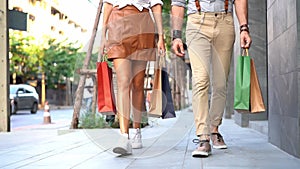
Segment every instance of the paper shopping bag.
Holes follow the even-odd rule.
[[[156,68],[155,69],[153,83],[153,87],[151,95],[150,108],[148,114],[149,117],[161,117],[162,115],[162,96],[161,75],[161,69],[158,67]]]
[[[263,100],[262,94],[259,82],[257,75],[255,66],[254,61],[255,60],[251,59],[251,73],[250,90],[250,101],[251,113],[264,112],[265,110],[265,106]]]
[[[250,109],[250,58],[247,53],[246,55],[242,54],[242,55],[238,57],[238,60],[236,68],[236,73],[234,95],[234,109],[238,111],[249,111]]]
[[[162,112],[162,119],[171,118],[172,118],[176,117],[172,96],[171,90],[169,82],[169,77],[166,69],[164,67],[161,72],[162,86],[162,95],[163,93],[162,102],[163,107]]]
[[[168,74],[165,67],[165,57],[163,56],[159,56],[156,62],[154,78],[153,83],[153,90],[151,96],[150,109],[148,113],[148,116],[153,117],[162,117],[163,119],[176,117],[173,102],[169,80]]]
[[[112,81],[112,69],[108,66],[107,62],[103,61],[105,62],[97,62],[97,70],[98,90],[98,102],[97,100],[98,106],[98,112],[108,115],[117,113],[116,112],[115,100],[114,95]]]

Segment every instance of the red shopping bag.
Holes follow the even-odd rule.
[[[98,90],[98,102],[97,100],[98,106],[98,112],[108,115],[115,114],[116,112],[115,99],[113,90],[112,79],[112,69],[108,66],[107,62],[103,61],[105,62],[97,62],[97,70]]]

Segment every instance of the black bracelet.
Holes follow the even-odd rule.
[[[240,32],[241,34],[244,30],[245,31],[249,33],[249,29],[245,28],[243,29],[241,29]]]
[[[173,36],[172,40],[179,38],[180,40],[182,37],[182,31],[180,30],[173,30]]]
[[[249,28],[247,24],[244,24],[240,26],[240,32],[243,28],[249,30]]]

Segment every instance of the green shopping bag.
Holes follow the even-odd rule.
[[[245,49],[242,53],[242,55],[238,57],[238,60],[236,68],[236,77],[234,95],[234,109],[239,111],[249,111],[250,109],[250,73],[251,75],[250,66],[250,57],[248,54],[248,49]]]

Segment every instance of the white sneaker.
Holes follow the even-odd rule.
[[[117,146],[114,149],[113,147],[113,152],[117,154],[124,155],[131,155],[132,153],[132,146],[130,141],[128,137],[128,134],[124,133],[119,139]]]
[[[132,144],[132,148],[135,149],[139,149],[143,147],[142,144],[142,140],[141,131],[138,127],[136,130],[136,132],[132,138],[131,142]]]

